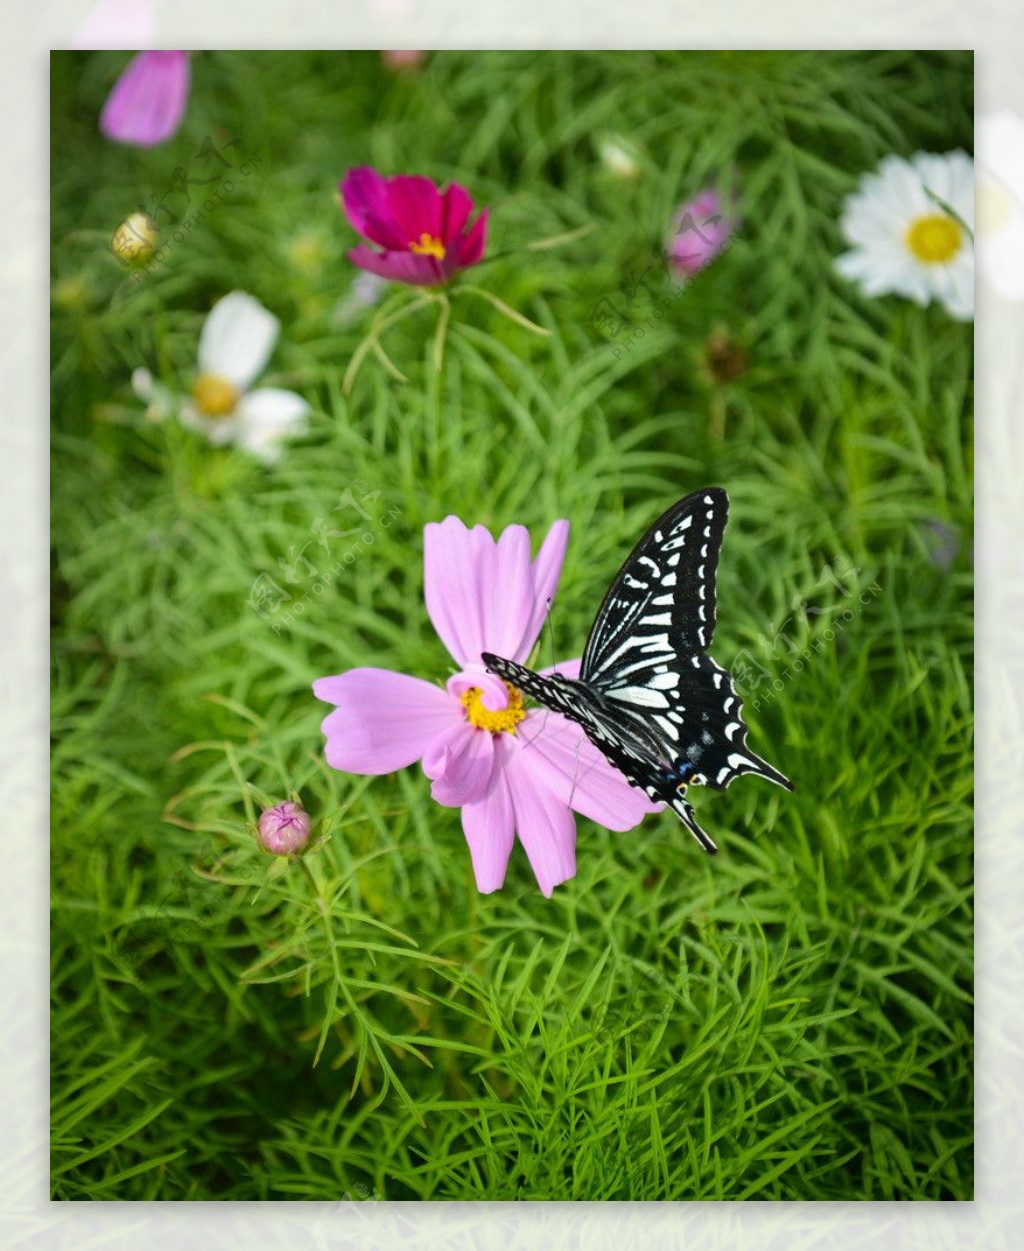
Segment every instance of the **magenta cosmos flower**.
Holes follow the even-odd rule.
[[[696,198],[681,205],[674,216],[671,232],[666,242],[667,258],[673,267],[685,275],[696,273],[703,268],[720,253],[732,234],[735,223],[724,211],[721,197],[714,189],[705,189]]]
[[[117,81],[106,101],[100,117],[100,129],[110,140],[142,147],[154,146],[171,137],[180,125],[188,99],[190,83],[189,55],[187,51],[142,51],[130,62]]]
[[[427,525],[424,533],[425,597],[429,617],[459,668],[443,688],[421,679],[378,668],[359,668],[314,682],[316,697],[337,707],[322,721],[328,763],[336,769],[363,774],[385,774],[421,761],[435,802],[460,809],[478,889],[485,894],[502,887],[515,836],[520,839],[544,895],[576,873],[574,810],[616,831],[628,830],[657,807],[612,767],[576,726],[552,711],[525,708],[522,693],[486,671],[480,653],[485,650],[525,663],[537,639],[558,581],[568,539],[568,522],[555,521],[533,562],[527,529],[510,525],[496,542],[482,525],[469,529],[453,516]],[[578,676],[579,659],[556,666],[564,676]]]
[[[480,262],[485,252],[488,210],[483,208],[471,227],[466,228],[474,203],[466,189],[454,182],[443,194],[428,177],[402,175],[386,178],[365,165],[349,171],[339,186],[345,210],[351,225],[362,235],[385,250],[377,252],[363,243],[348,252],[354,264],[384,278],[414,285],[434,286],[446,283],[459,271]]]

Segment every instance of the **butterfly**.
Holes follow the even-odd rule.
[[[651,526],[620,569],[603,600],[586,643],[577,680],[558,675],[542,676],[512,661],[486,652],[481,655],[489,670],[547,708],[577,723],[612,765],[653,800],[670,805],[707,853],[717,852],[716,844],[698,823],[686,796],[688,786],[704,785],[722,791],[739,775],[752,772],[792,791],[792,782],[746,746],[747,731],[730,674],[707,655],[716,624],[716,569],[730,504],[725,489],[713,487],[694,492],[673,505]]]

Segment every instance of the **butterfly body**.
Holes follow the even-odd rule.
[[[705,850],[715,852],[715,843],[699,825],[685,796],[688,785],[705,785],[723,791],[735,777],[750,771],[791,790],[788,779],[745,746],[747,731],[730,675],[705,654],[713,636],[716,606],[715,571],[728,513],[728,497],[722,488],[706,488],[682,499],[659,518],[635,547],[606,594],[590,632],[576,680],[558,674],[542,675],[488,652],[482,656],[489,669],[549,709],[577,723],[611,764],[654,800],[670,805]]]

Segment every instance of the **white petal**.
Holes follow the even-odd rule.
[[[184,404],[178,414],[180,422],[188,428],[203,435],[216,446],[222,446],[236,439],[241,428],[237,415],[213,419],[206,417],[190,404]]]
[[[280,451],[278,444],[288,437],[303,432],[307,425],[310,407],[302,397],[287,390],[275,388],[259,388],[245,395],[236,408],[238,424],[237,443],[254,455],[268,462],[278,458]]]
[[[976,122],[976,157],[979,170],[987,172],[1020,202],[1024,202],[1024,120],[1008,110],[1001,111],[978,118]]]
[[[1003,297],[1013,300],[1024,300],[1024,222],[1014,221],[997,232],[989,235],[979,234],[977,238],[977,261],[979,272]]]
[[[155,380],[148,369],[141,367],[132,372],[131,383],[136,396],[147,405],[145,415],[147,420],[153,422],[164,421],[173,411],[177,400],[168,388]]]
[[[131,383],[136,396],[145,403],[149,403],[152,399],[154,394],[152,374],[148,369],[141,367],[135,369],[131,376]]]
[[[218,375],[228,380],[241,391],[246,390],[266,365],[275,344],[280,328],[279,320],[261,305],[259,301],[244,292],[235,291],[219,300],[206,319],[201,333],[198,358],[200,372]]]
[[[889,289],[914,300],[923,306],[928,304],[936,293],[937,284],[934,276],[923,266],[908,264],[895,276]]]
[[[975,299],[974,269],[972,264],[961,264],[948,267],[947,274],[947,286],[942,300],[951,315],[961,320],[973,319]]]

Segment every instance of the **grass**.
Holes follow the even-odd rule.
[[[52,1196],[62,1199],[969,1199],[973,1196],[971,327],[894,298],[866,301],[832,271],[841,199],[884,154],[971,147],[972,63],[968,53],[437,53],[417,75],[387,76],[373,54],[211,52],[196,58],[187,121],[174,141],[145,153],[105,144],[94,121],[124,54],[53,55],[53,1029]],[[451,513],[493,528],[570,518],[573,535],[544,653],[578,655],[600,596],[637,535],[679,495],[711,482],[727,486],[733,504],[719,575],[718,661],[751,666],[745,705],[754,746],[795,780],[793,796],[749,780],[694,802],[723,851],[707,860],[669,813],[624,835],[578,820],[578,876],[544,900],[518,847],[502,892],[477,894],[457,813],[434,805],[420,769],[368,780],[326,766],[312,679],[368,663],[441,680],[451,666],[422,606],[422,525]],[[469,279],[550,333],[538,337],[483,299],[455,293],[439,369],[434,307],[389,327],[382,339],[404,385],[368,354],[346,396],[343,380],[374,313],[339,310],[355,279],[333,187],[360,162],[460,181],[493,210],[492,255]],[[208,445],[174,423],[146,425],[127,381],[136,365],[187,380],[201,323],[213,300],[238,287],[256,294],[284,324],[267,382],[300,390],[315,407],[311,432],[272,470]],[[744,220],[732,248],[629,349],[594,334],[592,309],[646,272],[677,202],[722,175],[736,178]],[[231,132],[260,163],[142,283],[131,280],[105,249],[111,230],[145,196],[157,198],[210,134]],[[300,863],[270,862],[248,829],[262,803],[297,792],[321,826],[323,843]],[[308,604],[285,625],[247,602],[263,572]],[[625,183],[601,166],[596,145],[613,132],[638,146],[640,176]],[[350,523],[335,507],[345,490],[364,500],[373,544],[317,536]],[[928,526],[938,520],[962,540],[949,569],[932,557]],[[745,366],[731,379],[707,372],[715,342]],[[317,570],[343,565],[322,593],[305,565],[283,581],[300,550]],[[523,253],[529,242],[579,231],[560,247]]]

